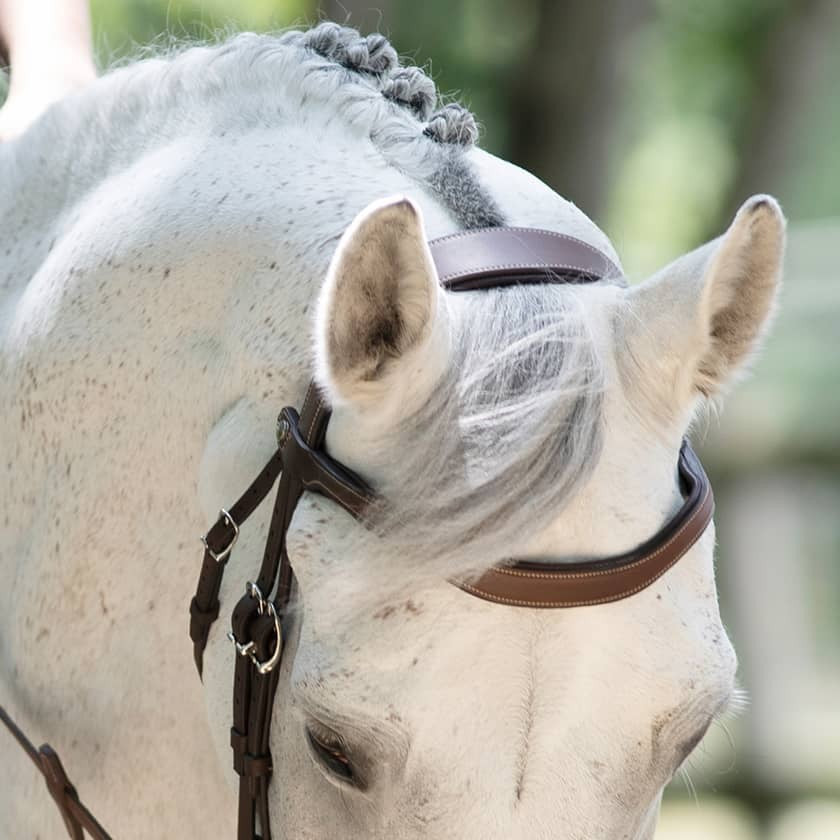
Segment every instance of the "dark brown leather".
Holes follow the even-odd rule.
[[[268,811],[268,787],[273,767],[269,747],[270,724],[279,671],[276,665],[264,673],[258,666],[282,655],[282,631],[278,634],[272,609],[282,621],[292,593],[293,575],[284,540],[296,506],[304,490],[325,494],[358,518],[374,497],[360,478],[322,451],[330,413],[315,383],[310,384],[299,416],[293,408],[284,408],[278,420],[278,450],[237,502],[223,513],[204,538],[205,551],[196,591],[190,605],[190,635],[193,641],[195,664],[201,676],[204,652],[210,628],[219,614],[219,592],[226,564],[239,529],[280,478],[259,575],[233,609],[231,638],[236,644],[231,742],[234,769],[239,776],[238,840],[271,839]]]
[[[201,677],[203,667],[203,655],[210,629],[219,612],[219,592],[228,557],[218,561],[213,556],[213,552],[218,556],[230,546],[235,536],[234,528],[226,517],[221,516],[204,537],[205,550],[196,592],[190,603],[190,636],[193,642],[194,661]],[[238,525],[246,521],[270,491],[282,469],[282,457],[279,448],[257,477],[228,511],[232,521]]]
[[[315,448],[306,441],[313,439],[316,428],[326,430],[330,414],[322,401],[317,409],[320,413],[310,419],[303,415],[299,418],[294,408],[286,407],[281,413],[281,419],[288,423],[289,437],[282,448],[284,468],[294,473],[305,489],[326,496],[339,504],[358,519],[375,498],[373,493],[357,475],[330,457],[321,448]],[[309,389],[316,388],[313,382]],[[317,446],[324,445],[320,441]]]
[[[203,668],[203,655],[210,629],[219,612],[219,592],[228,557],[218,562],[213,556],[224,552],[234,539],[235,533],[231,520],[238,526],[245,522],[268,494],[283,469],[297,477],[304,489],[328,496],[358,518],[373,498],[373,494],[356,475],[318,449],[312,448],[306,441],[317,433],[324,433],[330,416],[325,404],[320,398],[316,386],[311,383],[302,410],[307,412],[300,422],[296,411],[288,407],[282,410],[279,420],[288,423],[288,437],[248,488],[227,512],[229,517],[221,516],[204,537],[205,550],[196,592],[190,603],[190,636],[193,642],[194,660],[200,676]],[[266,593],[274,578],[275,569],[268,567],[257,583],[261,592]],[[266,549],[266,555],[278,556],[276,551]],[[291,503],[289,516],[295,507]]]
[[[675,564],[695,544],[713,517],[714,503],[712,490],[704,469],[686,440],[680,451],[678,470],[685,501],[678,512],[648,541],[634,550],[618,556],[581,564],[557,564],[520,561],[492,568],[475,581],[453,581],[457,586],[470,594],[489,601],[519,607],[548,608],[578,607],[602,604],[628,597],[646,588]]]
[[[234,768],[239,775],[238,840],[271,840],[268,804],[268,789],[273,767],[269,747],[270,724],[278,678],[283,636],[272,613],[284,619],[290,601],[293,584],[293,573],[286,549],[286,534],[299,499],[306,490],[326,495],[355,516],[360,516],[374,496],[357,476],[329,457],[322,449],[330,413],[315,383],[310,383],[299,417],[293,408],[284,408],[280,417],[279,453],[283,464],[261,567],[255,584],[249,584],[233,611],[231,637],[239,652],[235,665],[231,738]],[[263,672],[258,663],[276,662],[273,668]],[[258,823],[262,834],[257,834]]]
[[[622,272],[606,256],[589,244],[575,237],[552,231],[520,227],[501,227],[466,231],[433,240],[429,245],[441,284],[450,291],[466,291],[481,288],[497,287],[515,284],[589,282],[608,277],[620,277]]]
[[[84,831],[96,840],[112,840],[110,836],[80,800],[75,788],[70,781],[57,754],[50,745],[45,744],[38,748],[28,739],[7,713],[4,708],[0,706],[0,720],[11,733],[36,767],[44,777],[48,790],[60,812],[69,836],[73,840],[84,840]]]

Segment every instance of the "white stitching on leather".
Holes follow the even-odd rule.
[[[692,515],[674,535],[654,552],[634,562],[617,569],[598,570],[587,572],[566,572],[562,571],[542,572],[529,572],[503,567],[495,567],[489,570],[495,573],[521,577],[542,579],[581,578],[594,577],[613,574],[634,568],[648,563],[665,551],[692,523],[703,510],[710,494],[710,486],[706,485],[702,500]],[[681,557],[699,538],[703,532],[700,532],[677,557]]]
[[[497,596],[466,584],[455,584],[460,588],[464,589],[472,594],[485,600],[516,606],[522,606],[542,608],[556,608],[597,605],[619,601],[638,593],[649,586],[676,564],[683,555],[684,551],[655,575],[632,589],[622,591],[616,594],[600,598],[583,601],[528,601]]]
[[[319,394],[319,401],[309,425],[306,436],[306,441],[308,445],[311,445],[311,437],[316,423],[322,414],[325,406],[325,401]]]
[[[548,270],[563,269],[571,269],[585,273],[590,273],[593,269],[571,264],[547,263],[543,262],[538,265],[533,262],[528,262],[524,263],[516,263],[487,265],[483,265],[476,269],[467,269],[456,271],[452,273],[440,276],[441,282],[447,282],[455,278],[462,277],[471,277],[475,275],[476,271],[485,272],[510,269],[529,268],[537,270],[544,269]]]
[[[305,396],[301,409],[301,414],[305,415],[307,408],[307,406],[315,391],[315,385],[313,381],[310,381]]]
[[[666,550],[701,513],[707,502],[711,488],[707,485],[700,503],[697,508],[675,534],[652,553],[618,569],[602,569],[590,572],[566,572],[562,571],[546,572],[524,572],[518,569],[512,569],[501,566],[489,569],[497,574],[512,575],[516,577],[551,579],[557,580],[564,578],[578,578],[599,577],[603,575],[611,575],[641,566],[655,559]],[[680,552],[678,559],[699,539],[703,530]]]

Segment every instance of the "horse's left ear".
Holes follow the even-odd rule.
[[[689,405],[697,395],[715,396],[723,392],[749,360],[769,322],[779,288],[785,240],[785,219],[775,199],[761,194],[748,200],[739,210],[727,231],[719,238],[682,257],[628,293],[630,306],[626,334],[629,354],[639,369],[633,379],[643,379],[648,391],[668,391],[659,395],[673,405]]]
[[[401,389],[396,386],[411,379],[414,386],[435,366],[427,356],[436,352],[429,342],[437,315],[440,291],[419,208],[407,198],[400,197],[374,203],[364,210],[346,231],[332,260],[320,298],[316,326],[317,377],[334,404],[351,403],[359,407],[380,402],[387,393],[391,396]]]

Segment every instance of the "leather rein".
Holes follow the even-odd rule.
[[[277,484],[277,490],[261,567],[233,609],[229,638],[236,648],[231,739],[234,769],[239,777],[237,840],[271,840],[268,793],[273,768],[269,745],[271,714],[276,692],[294,576],[286,545],[286,535],[299,499],[308,491],[327,497],[360,521],[376,495],[363,479],[331,457],[323,448],[331,411],[314,382],[310,384],[299,412],[293,407],[282,408],[277,425],[277,450],[239,499],[221,514],[202,540],[205,549],[196,591],[189,608],[194,660],[200,677],[209,632],[220,612],[219,594],[225,569],[243,524]],[[712,518],[714,503],[710,482],[687,440],[682,443],[677,466],[683,505],[651,539],[625,554],[582,564],[513,561],[492,567],[477,579],[449,581],[467,593],[491,602],[517,607],[546,608],[580,607],[617,601],[643,590],[673,566],[698,540]],[[430,247],[442,286],[453,293],[528,283],[588,283],[621,273],[605,255],[581,240],[560,233],[530,228],[488,228],[455,234],[432,241]],[[83,830],[96,840],[112,840],[80,801],[55,752],[47,744],[36,750],[1,707],[0,718],[43,774],[72,840],[83,840]]]

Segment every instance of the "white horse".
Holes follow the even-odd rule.
[[[299,404],[312,370],[335,408],[326,448],[394,502],[393,535],[382,539],[322,497],[305,497],[294,518],[289,543],[301,595],[273,712],[271,810],[275,835],[296,840],[490,840],[639,840],[652,837],[663,788],[732,695],[736,659],[718,615],[711,530],[658,582],[631,598],[604,606],[542,611],[487,604],[446,583],[449,577],[511,557],[593,559],[631,549],[652,535],[682,502],[675,475],[679,443],[697,410],[721,393],[752,352],[774,306],[784,239],[783,214],[768,196],[749,199],[724,235],[632,288],[619,281],[450,294],[440,289],[425,242],[465,228],[502,224],[541,227],[577,236],[618,260],[605,236],[585,215],[529,174],[476,148],[473,118],[453,105],[434,112],[435,87],[420,70],[401,66],[386,40],[325,24],[278,38],[250,35],[111,72],[54,105],[20,137],[0,145],[0,416],[2,492],[0,548],[0,700],[32,736],[57,747],[83,798],[116,838],[234,837],[236,808],[228,740],[233,651],[224,635],[243,583],[256,572],[267,525],[268,503],[247,524],[230,562],[200,684],[185,629],[201,551],[197,537],[243,489],[274,450],[274,420],[281,405]],[[1,731],[0,834],[5,838],[61,837],[64,830],[39,776]],[[456,444],[465,459],[455,470],[441,456]],[[478,487],[475,504],[457,504]]]

